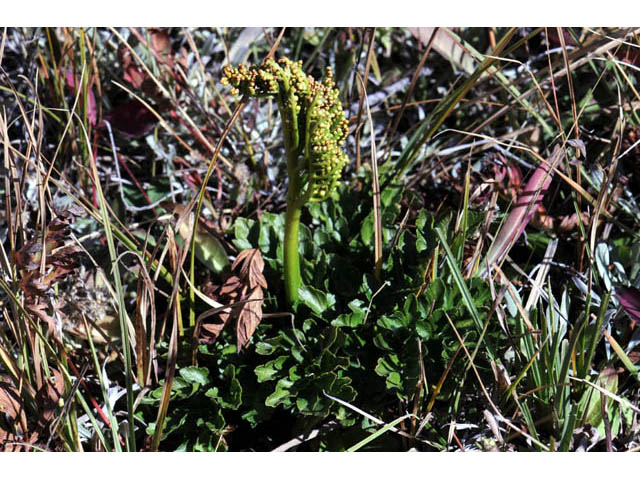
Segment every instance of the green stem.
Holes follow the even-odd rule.
[[[286,75],[283,79],[283,87],[278,97],[278,102],[283,123],[285,150],[289,183],[287,195],[287,207],[285,215],[284,252],[284,272],[285,294],[288,306],[292,306],[298,299],[298,288],[302,285],[298,244],[301,211],[306,199],[301,194],[301,187],[300,170],[298,162],[301,153],[299,132],[298,117],[296,111],[296,103]]]
[[[302,283],[300,269],[300,264],[298,244],[299,227],[302,207],[302,203],[296,198],[290,198],[294,185],[290,182],[285,222],[284,247],[284,276],[286,300],[289,306],[293,305],[298,299],[298,289]]]

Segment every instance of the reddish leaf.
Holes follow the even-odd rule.
[[[145,72],[136,64],[129,49],[124,44],[120,44],[117,51],[118,58],[123,70],[123,78],[133,86],[134,88],[139,89],[143,82],[146,76]]]
[[[110,122],[112,126],[123,134],[130,137],[138,137],[143,136],[150,132],[158,121],[155,115],[149,111],[139,100],[134,99],[116,107],[106,115],[106,119]]]
[[[95,126],[97,122],[97,106],[95,96],[92,88],[89,88],[87,98],[87,116],[92,126]],[[67,70],[65,74],[65,79],[67,85],[75,95],[77,91],[75,78],[71,70]]]
[[[485,261],[485,269],[489,267],[494,263],[499,263],[507,254],[512,246],[521,235],[538,209],[554,175],[553,169],[562,157],[564,151],[557,145],[549,159],[538,166],[517,199],[507,219],[502,226],[487,254]]]
[[[142,67],[138,65],[129,48],[122,44],[118,49],[118,57],[123,70],[123,78],[133,86],[135,90],[142,91],[156,102],[158,111],[163,111],[169,102],[164,96],[156,83]],[[157,30],[151,33],[151,48],[155,50],[161,60],[165,61],[171,64],[171,57],[165,57],[166,50],[168,47],[170,52],[170,42],[167,46],[168,39],[162,31]]]
[[[552,45],[559,46],[562,44],[557,28],[547,28],[548,40]],[[562,30],[563,38],[564,36],[565,45],[570,46],[576,46],[576,43],[571,35],[569,31],[563,28]]]
[[[622,61],[631,65],[640,66],[640,51],[634,46],[627,45],[621,48],[620,48],[615,51],[615,56],[619,58]]]
[[[640,289],[632,287],[617,286],[615,295],[624,311],[625,311],[631,320],[632,327],[635,327],[636,322],[640,323]]]
[[[612,52],[616,57],[622,61],[636,66],[640,66],[640,51],[635,46],[625,45],[623,47],[617,48]],[[561,42],[556,28],[548,28],[548,37],[550,45],[555,46],[560,46]],[[563,29],[563,34],[566,46],[578,46],[569,32],[565,29]]]
[[[171,41],[169,35],[165,31],[155,28],[150,28],[149,30],[151,38],[150,43],[151,48],[155,51],[162,60],[172,65],[172,54]]]

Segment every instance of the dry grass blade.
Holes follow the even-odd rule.
[[[275,41],[265,59],[272,58],[273,58],[285,33],[286,27],[283,27],[280,31],[278,36]]]
[[[179,283],[175,282],[169,302],[169,311],[172,319],[167,361],[165,375],[165,382],[163,387],[161,401],[158,410],[156,421],[155,430],[151,442],[151,451],[157,451],[161,440],[165,421],[171,396],[171,391],[175,376],[178,351],[178,328],[182,323],[182,313],[178,299]],[[175,278],[179,278],[179,270],[180,266],[185,260],[188,250],[184,248],[181,253],[174,239],[174,234],[170,233],[168,236],[169,257],[171,262],[171,267]]]
[[[443,29],[431,27],[411,27],[409,29],[413,35],[417,37],[423,44],[433,45],[433,49],[445,58],[449,60],[455,67],[460,69],[469,75],[473,74],[476,65],[473,57],[450,33]]]
[[[360,97],[356,122],[356,171],[358,171],[361,165],[360,146],[360,134],[362,129],[363,123],[361,123],[361,118],[363,110],[363,104],[366,94],[366,87],[368,83],[368,79],[370,70],[371,60],[374,53],[373,48],[375,37],[376,28],[373,28],[370,34],[364,74],[364,78],[361,78],[358,72],[354,72],[354,76],[358,78],[362,89],[362,93]]]
[[[436,447],[432,443],[426,440],[414,437],[404,431],[397,428],[393,425],[388,424],[363,410],[339,398],[333,396],[323,391],[323,395],[332,400],[350,409],[375,423],[384,427],[388,427],[387,429],[399,435],[409,439],[416,440],[422,443]],[[407,414],[407,418],[411,416],[411,414]]]
[[[398,111],[396,112],[389,133],[385,135],[389,140],[385,157],[388,158],[391,150],[392,141],[409,100],[414,90],[419,77],[430,52],[434,41],[439,31],[439,27],[433,28],[419,63],[412,77],[410,85],[405,95],[402,103]],[[423,30],[420,27],[419,30]]]
[[[381,215],[380,192],[375,136],[375,129],[372,118],[367,95],[365,84],[360,75],[356,75],[361,85],[363,98],[365,103],[370,130],[371,140],[371,158],[373,198],[374,228],[374,265],[376,278],[380,283],[381,279],[382,257],[382,234]]]
[[[562,27],[557,28],[559,38],[562,46],[563,59],[564,59],[566,71],[567,71],[567,78],[569,89],[571,101],[572,113],[574,121],[572,128],[575,132],[576,139],[579,137],[578,114],[577,115],[576,101],[573,82],[573,76],[571,72],[571,66],[569,62],[565,39]]]
[[[173,319],[172,324],[167,361],[167,365],[165,375],[165,382],[163,387],[161,400],[156,421],[155,429],[152,440],[151,447],[151,451],[158,451],[159,444],[161,439],[170,400],[173,383],[175,377],[178,348],[178,338],[179,308],[175,302],[172,312]]]

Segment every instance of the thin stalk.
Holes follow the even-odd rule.
[[[298,300],[298,288],[302,285],[298,244],[299,242],[299,229],[302,207],[305,202],[301,195],[301,185],[299,173],[297,166],[298,162],[298,145],[299,141],[296,128],[296,136],[289,141],[285,141],[286,149],[287,168],[289,180],[289,185],[287,195],[287,207],[285,215],[284,254],[284,272],[285,292],[287,304],[290,306]],[[287,138],[286,129],[285,130],[285,139]],[[281,112],[286,111],[281,108]]]
[[[289,181],[287,196],[287,207],[285,215],[284,252],[284,277],[286,301],[289,306],[293,305],[298,299],[298,288],[302,285],[298,244],[300,219],[302,207],[305,202],[301,197],[301,188],[298,164],[300,153],[300,140],[298,120],[295,109],[290,106],[296,105],[293,93],[288,84],[288,80],[285,76],[282,81],[285,86],[283,91],[288,92],[287,99],[281,94],[277,97],[283,123],[287,170]],[[308,127],[304,130],[308,133]]]
[[[118,311],[125,368],[124,372],[126,387],[127,409],[129,428],[129,434],[127,437],[127,447],[129,451],[136,451],[134,415],[133,375],[132,370],[131,347],[129,339],[128,324],[128,319],[125,309],[125,305],[123,289],[119,267],[117,251],[114,239],[109,213],[104,195],[102,189],[95,159],[91,153],[88,157],[90,166],[90,170],[99,203],[106,238],[110,257],[112,265],[112,273],[114,280],[118,297]],[[86,130],[82,129],[87,145],[90,144]],[[86,65],[83,64],[82,74],[81,79],[86,74]],[[80,127],[85,127],[81,123]]]
[[[197,197],[191,200],[187,208],[189,211],[193,206],[195,201],[197,200],[194,217],[193,226],[193,230],[190,242],[190,251],[191,249],[189,278],[190,282],[189,295],[189,327],[195,326],[195,257],[195,240],[201,211],[207,185],[217,161],[222,145],[238,116],[246,104],[246,101],[242,101],[237,106],[228,122],[226,127],[222,134],[214,151]]]
[[[299,201],[298,182],[294,177],[290,177],[287,206],[285,217],[284,252],[284,272],[285,294],[288,305],[291,305],[299,299],[298,290],[302,283],[301,276],[298,243],[299,228],[302,206],[302,202]]]

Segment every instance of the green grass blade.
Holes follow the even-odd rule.
[[[484,326],[476,307],[471,294],[469,291],[454,257],[446,240],[446,236],[438,226],[436,232],[440,240],[442,246],[445,251],[445,257],[448,265],[453,276],[454,280],[462,295],[463,301],[469,312],[480,335],[482,335],[484,331]],[[487,344],[489,354],[492,359],[496,359],[497,356],[491,347]]]
[[[348,449],[346,450],[349,452],[355,452],[393,428],[404,420],[413,416],[412,414],[406,414],[383,427]]]

